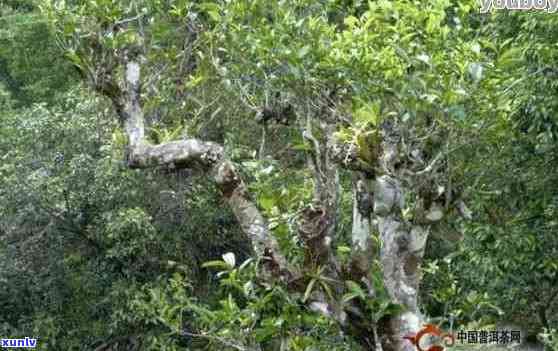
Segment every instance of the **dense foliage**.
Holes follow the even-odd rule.
[[[430,231],[419,270],[418,312],[428,321],[452,330],[521,328],[524,341],[558,351],[558,189],[558,117],[557,91],[558,17],[541,11],[497,11],[481,15],[476,1],[218,0],[214,1],[106,0],[8,0],[0,5],[0,337],[37,337],[39,350],[343,350],[390,349],[388,321],[411,309],[394,296],[386,267],[390,259],[380,191],[359,192],[357,178],[380,184],[389,160],[389,128],[398,129],[400,159],[392,168],[406,192],[394,216],[411,235],[423,227]],[[131,168],[131,137],[126,126],[128,60],[138,57],[141,65],[141,104],[149,143],[158,147],[194,138],[220,144],[246,184],[246,198],[254,202],[291,269],[291,280],[270,276],[269,263],[259,253],[226,188],[209,178],[204,158],[191,167],[171,162],[146,169]],[[367,224],[364,262],[359,255],[357,222],[364,211],[377,219]],[[327,253],[312,240],[327,231]],[[315,212],[331,218],[321,233]],[[363,211],[362,195],[373,197]]]

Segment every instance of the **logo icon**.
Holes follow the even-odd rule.
[[[445,346],[449,347],[454,345],[455,340],[453,334],[448,333],[444,333],[438,326],[431,324],[426,324],[423,328],[413,335],[408,335],[403,338],[408,340],[416,347],[418,351],[443,351]],[[420,342],[422,338],[427,335],[430,335],[438,338],[439,340],[444,342],[444,346],[438,345],[433,345],[424,350],[420,345]]]

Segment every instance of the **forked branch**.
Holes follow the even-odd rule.
[[[129,141],[127,161],[130,168],[145,168],[164,165],[171,166],[175,168],[197,168],[205,171],[212,176],[235,215],[242,229],[251,241],[252,246],[256,255],[264,260],[264,265],[270,273],[277,277],[286,278],[293,276],[293,270],[289,267],[286,259],[280,252],[278,243],[270,232],[266,222],[254,202],[250,199],[245,185],[234,166],[225,156],[223,147],[216,143],[193,139],[167,142],[162,144],[153,145],[148,142],[145,137],[144,115],[140,102],[140,64],[131,58],[125,62],[125,70],[124,81],[119,89],[121,93],[117,98],[111,97]]]

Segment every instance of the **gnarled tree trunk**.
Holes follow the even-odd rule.
[[[370,280],[373,256],[371,239],[374,215],[382,244],[379,254],[385,287],[393,302],[403,305],[406,311],[392,317],[380,328],[366,315],[365,308],[356,302],[344,309],[341,300],[343,289],[342,283],[334,288],[336,301],[319,294],[309,301],[310,307],[335,319],[358,340],[366,350],[412,351],[415,347],[402,337],[418,332],[422,319],[417,304],[419,281],[419,269],[429,231],[429,224],[405,220],[403,214],[405,194],[411,190],[413,184],[397,166],[399,159],[397,130],[386,123],[383,129],[381,150],[378,168],[380,176],[375,177],[367,162],[365,168],[354,172],[353,187],[353,204],[352,253],[349,271],[351,278],[366,288],[369,298],[374,298],[374,290]],[[288,283],[300,275],[286,260],[259,210],[248,194],[246,186],[233,165],[226,157],[223,147],[216,143],[193,139],[168,142],[152,146],[145,138],[144,116],[140,101],[140,65],[135,57],[124,59],[124,81],[118,84],[118,94],[108,95],[113,102],[129,141],[127,160],[130,168],[144,168],[163,165],[175,168],[196,168],[204,170],[213,178],[251,243],[255,254],[265,262],[266,272]],[[332,160],[332,137],[335,130],[335,123],[320,121],[320,134],[325,136],[324,140],[317,140],[312,134],[311,123],[307,124],[303,136],[314,146],[310,163],[315,182],[314,203],[316,207],[309,208],[302,216],[301,233],[307,241],[310,257],[317,266],[325,266],[328,277],[341,283],[342,270],[331,250],[331,244],[335,238],[339,205],[339,175],[337,167]],[[97,87],[102,93],[107,89]]]
[[[238,221],[243,231],[250,240],[255,253],[259,258],[263,259],[268,272],[275,276],[290,280],[294,272],[281,252],[277,241],[270,233],[266,222],[259,210],[248,194],[246,187],[232,163],[225,156],[223,147],[219,144],[193,139],[167,142],[159,145],[151,145],[145,138],[144,116],[140,102],[140,65],[135,58],[125,59],[125,75],[117,96],[110,96],[114,104],[128,139],[127,161],[130,168],[145,168],[164,165],[176,168],[200,168],[211,174]]]
[[[402,337],[415,334],[422,325],[422,317],[418,309],[417,302],[419,283],[419,269],[428,235],[428,229],[422,226],[406,222],[401,215],[405,190],[399,181],[389,176],[385,175],[376,180],[375,192],[376,198],[374,209],[377,217],[380,236],[382,243],[380,251],[380,261],[382,265],[384,285],[393,302],[402,305],[405,310],[398,315],[390,316],[384,330],[387,331],[384,341],[384,351],[414,351],[416,347]]]
[[[379,166],[382,175],[376,178],[374,192],[374,214],[377,218],[380,237],[382,244],[380,251],[380,261],[382,265],[384,286],[393,302],[401,305],[405,309],[400,313],[388,317],[383,328],[382,342],[385,351],[415,351],[415,346],[405,336],[415,335],[422,326],[424,320],[418,308],[418,295],[420,280],[420,269],[431,225],[443,218],[443,213],[438,203],[432,200],[436,191],[431,172],[439,157],[433,160],[430,165],[425,166],[420,158],[419,166],[425,168],[418,172],[410,170],[411,165],[416,166],[408,154],[420,154],[421,150],[409,150],[409,145],[402,140],[406,132],[397,121],[386,120],[382,125],[381,130],[382,139]],[[411,197],[415,203],[411,204]]]

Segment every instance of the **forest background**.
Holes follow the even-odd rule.
[[[446,331],[520,329],[524,347],[558,349],[558,99],[558,16],[541,11],[495,11],[481,15],[477,1],[243,0],[190,1],[184,0],[2,0],[0,12],[0,337],[37,337],[40,350],[416,350],[407,337],[428,322]],[[493,346],[473,344],[466,349],[486,349]]]

